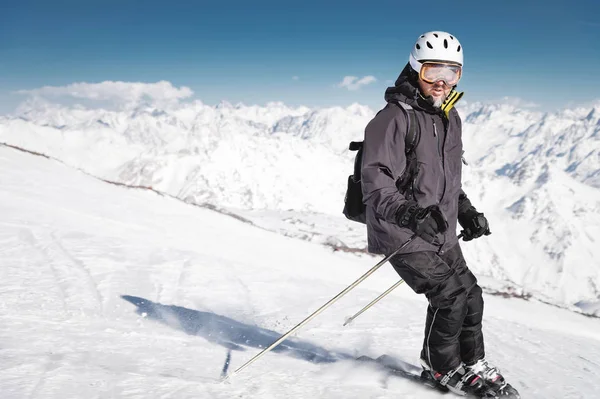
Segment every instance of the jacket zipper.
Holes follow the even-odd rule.
[[[439,136],[437,132],[437,127],[435,121],[432,117],[433,122],[434,132],[436,139],[436,145],[442,169],[444,185],[440,199],[440,204],[444,197],[446,189],[447,184],[444,158],[444,154],[445,144],[448,134],[447,124],[444,124],[444,136],[441,151],[439,144]],[[443,248],[446,242],[446,234],[443,234],[443,242],[439,246],[438,252],[441,256],[444,253]]]
[[[439,136],[437,132],[437,126],[435,122],[432,118],[434,130],[434,135],[436,138],[436,142],[437,152],[439,157],[440,165],[441,166],[444,179],[444,186],[442,192],[442,194],[439,200],[440,204],[444,196],[446,188],[446,182],[445,165],[443,153],[443,147],[444,149],[447,133],[446,129],[444,130],[445,132],[444,138],[441,151],[440,150]]]
[[[436,148],[439,156],[441,157],[442,154],[440,153],[439,146],[439,136],[438,136],[436,124],[434,120],[432,119],[434,130],[434,137],[436,137]]]

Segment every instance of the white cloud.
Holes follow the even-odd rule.
[[[527,101],[517,97],[512,97],[506,96],[499,100],[498,103],[511,105],[516,107],[523,108],[539,108],[540,106],[541,105],[533,102]]]
[[[299,81],[299,77],[297,76],[293,76],[292,79],[293,80],[297,81],[298,79]]]
[[[79,99],[117,102],[119,104],[138,104],[142,102],[149,102],[153,104],[162,104],[177,103],[178,101],[193,96],[193,91],[184,85],[178,88],[173,86],[170,82],[164,81],[153,83],[110,81],[106,81],[99,83],[84,83],[86,82],[75,83],[65,86],[45,86],[40,88],[29,90],[21,90],[16,93],[45,98],[53,97],[69,97]]]
[[[370,75],[360,78],[353,76],[345,76],[341,82],[336,86],[343,88],[345,87],[349,90],[357,90],[361,87],[372,83],[377,81],[376,77]]]

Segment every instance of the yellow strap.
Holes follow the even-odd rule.
[[[444,112],[447,119],[448,118],[450,110],[452,109],[454,105],[464,94],[464,92],[457,92],[456,90],[452,89],[452,90],[442,105],[441,108]]]

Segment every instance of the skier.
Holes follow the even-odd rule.
[[[365,130],[361,175],[363,199],[365,203],[369,253],[390,254],[413,235],[417,236],[404,250],[389,260],[395,270],[417,294],[425,294],[429,301],[421,359],[426,374],[438,384],[457,394],[481,396],[482,392],[491,390],[498,395],[518,395],[496,368],[485,360],[482,320],[483,308],[482,290],[466,264],[456,235],[457,221],[462,226],[464,242],[490,234],[487,218],[474,207],[461,187],[462,131],[460,118],[453,106],[463,95],[455,90],[462,74],[463,50],[457,38],[448,33],[438,31],[422,34],[413,47],[407,64],[393,86],[385,91],[386,106],[370,121]],[[419,127],[419,140],[411,155],[405,153],[405,137],[411,118],[408,111],[398,103],[408,104]]]

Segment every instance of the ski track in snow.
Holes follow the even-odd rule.
[[[0,225],[0,389],[2,399],[41,398],[324,398],[432,398],[447,397],[349,360],[330,362],[328,356],[372,355],[389,354],[416,364],[422,337],[426,300],[402,286],[346,327],[342,327],[344,317],[353,314],[397,280],[394,270],[383,268],[281,345],[283,350],[267,354],[227,383],[217,382],[227,354],[231,350],[231,372],[326,302],[376,263],[377,257],[334,252],[322,245],[275,234],[209,210],[191,206],[153,194],[105,184],[51,161],[0,147],[0,206],[6,211]],[[527,398],[595,398],[600,390],[597,375],[600,365],[600,321],[541,303],[486,295],[485,332],[488,357]]]
[[[33,233],[31,229],[25,228],[20,230],[18,237],[28,245],[32,247],[43,256],[45,262],[50,270],[55,282],[54,287],[58,287],[59,296],[61,300],[63,309],[65,312],[68,310],[67,299],[68,294],[67,293],[68,288],[65,284],[54,264],[40,243]]]
[[[103,305],[104,301],[96,283],[90,272],[82,260],[75,258],[65,247],[57,237],[55,232],[51,232],[46,251],[52,255],[50,261],[56,264],[66,266],[62,271],[66,279],[73,276],[77,276],[72,284],[76,286],[86,286],[90,289],[87,292],[87,297],[84,301],[86,309],[94,310],[94,308],[102,315]],[[57,261],[52,260],[57,258]]]

